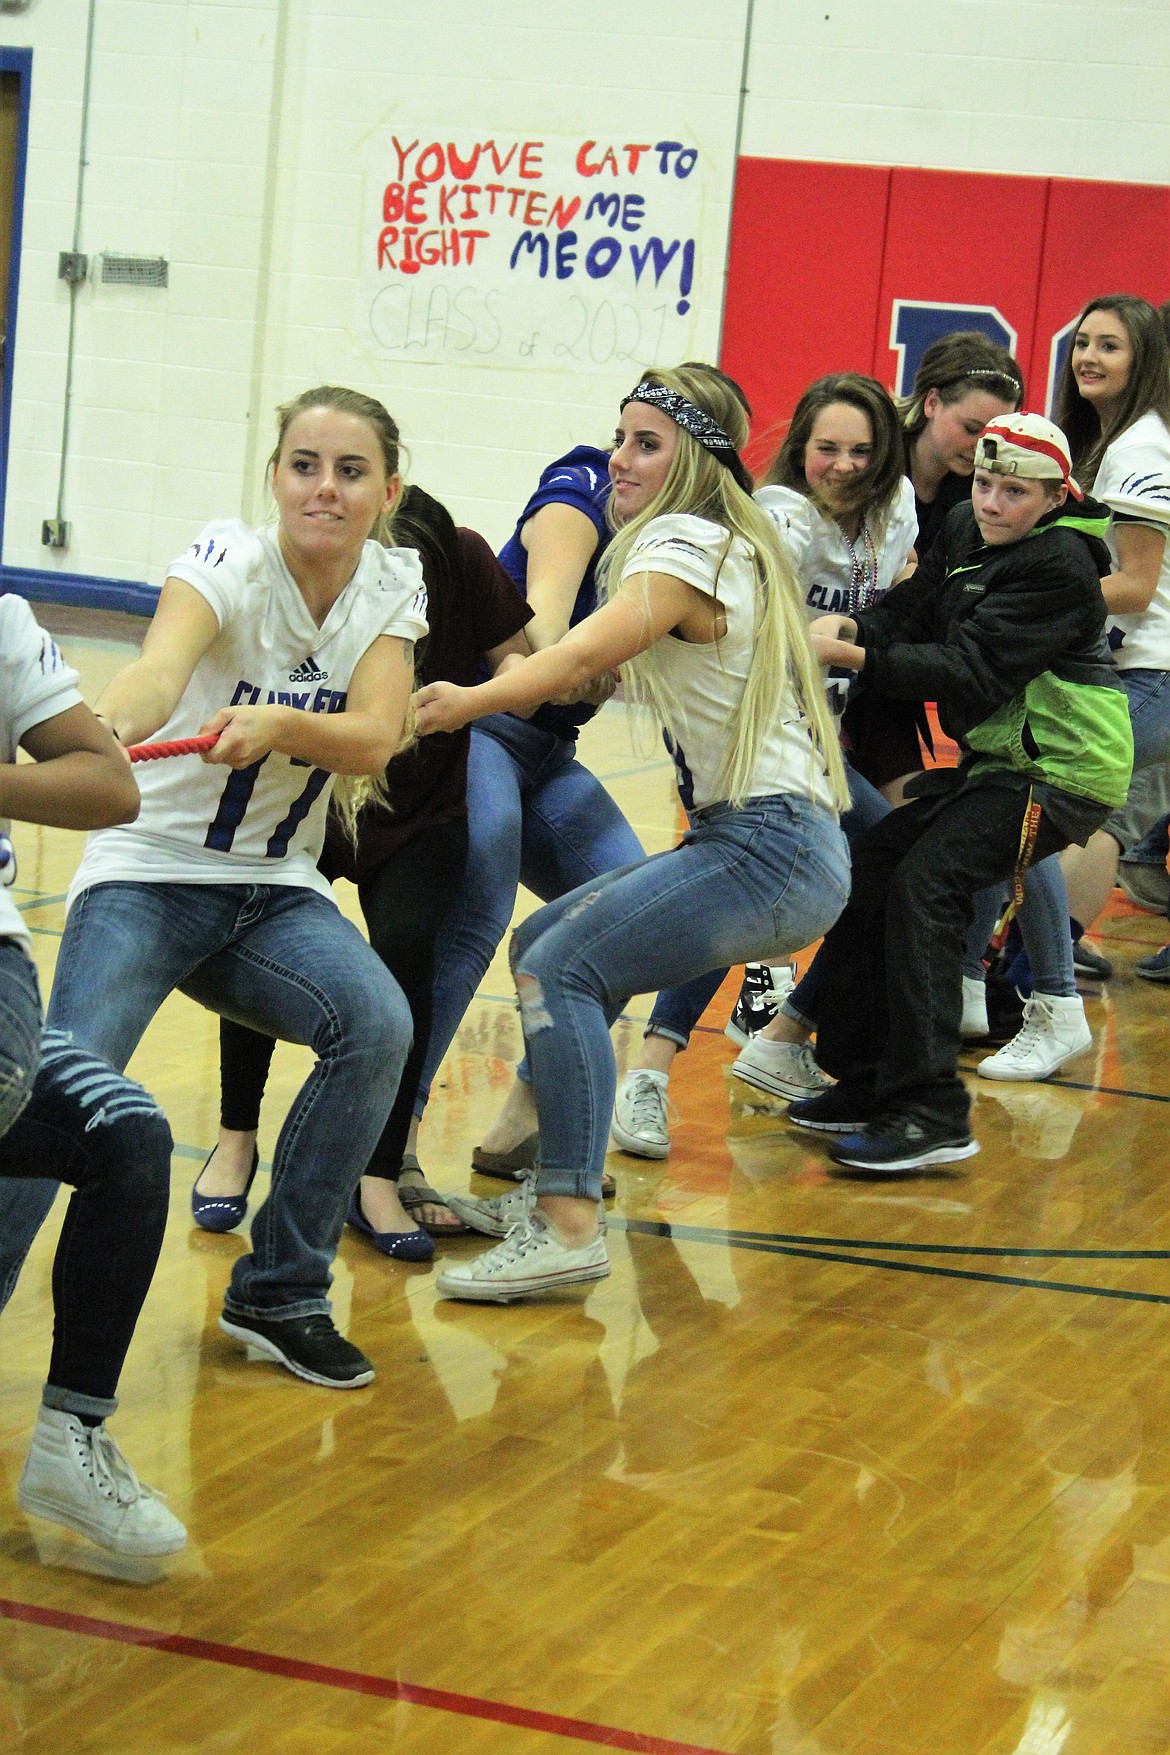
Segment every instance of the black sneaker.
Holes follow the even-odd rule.
[[[284,1366],[295,1375],[311,1383],[341,1389],[359,1387],[371,1381],[375,1374],[371,1363],[359,1350],[340,1335],[329,1316],[323,1313],[281,1320],[257,1318],[226,1311],[219,1319],[220,1330]]]
[[[1158,951],[1140,959],[1135,967],[1137,975],[1146,980],[1163,984],[1170,983],[1170,943]]]
[[[729,1039],[743,1046],[775,1019],[781,1002],[793,989],[795,982],[793,970],[787,964],[774,967],[758,963],[747,963],[738,999],[724,1032]]]
[[[1113,966],[1109,961],[1089,948],[1081,938],[1073,942],[1073,962],[1075,971],[1079,974],[1097,979],[1106,980],[1113,976]]]
[[[1023,1024],[1024,1002],[1016,988],[1003,975],[997,967],[989,971],[985,984],[988,1027],[986,1043],[997,1046],[1005,1044],[1017,1035]]]
[[[889,1116],[875,1119],[865,1129],[834,1142],[830,1149],[830,1157],[842,1166],[886,1173],[894,1173],[960,1161],[979,1153],[979,1146],[966,1129],[927,1123],[910,1116]]]
[[[813,1096],[790,1102],[786,1113],[789,1120],[800,1127],[821,1132],[851,1134],[865,1127],[873,1111],[873,1097],[867,1090],[839,1083]]]

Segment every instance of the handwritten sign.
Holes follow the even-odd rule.
[[[617,366],[673,363],[693,352],[705,189],[710,172],[698,144],[681,138],[618,140],[397,129],[374,136],[368,149],[358,325],[363,342],[379,359],[600,371]]]

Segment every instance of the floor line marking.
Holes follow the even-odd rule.
[[[673,1235],[696,1241],[755,1242],[855,1249],[876,1249],[918,1254],[945,1254],[1052,1259],[1127,1260],[1170,1260],[1170,1250],[1049,1249],[1008,1246],[937,1244],[778,1233],[677,1225],[671,1222],[616,1218],[610,1220],[611,1226],[662,1235]]]
[[[108,1641],[147,1648],[163,1653],[267,1674],[559,1736],[589,1744],[634,1752],[638,1755],[724,1755],[723,1751],[552,1713],[331,1666],[184,1635],[161,1633],[149,1628],[0,1598],[0,1617]]]
[[[1142,1292],[944,1267],[933,1264],[883,1260],[859,1255],[759,1241],[738,1240],[728,1235],[712,1233],[710,1240],[717,1240],[732,1247],[791,1257],[878,1268],[883,1270],[957,1279],[1030,1289],[1166,1305],[1170,1303],[1170,1295]],[[636,1229],[641,1222],[610,1219],[612,1229]],[[650,1234],[662,1235],[655,1228]]]

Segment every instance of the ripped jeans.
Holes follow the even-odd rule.
[[[678,847],[591,880],[530,916],[513,934],[511,956],[540,1126],[540,1193],[598,1199],[616,1088],[615,1060],[608,1029],[632,996],[688,982],[710,970],[748,961],[776,962],[825,933],[845,905],[849,889],[849,849],[834,817],[802,797],[775,795],[750,800],[740,810],[721,803],[699,811]]]
[[[26,1078],[16,1081],[24,1100],[0,1109],[0,1177],[8,1181],[5,1236],[0,1239],[0,1300],[7,1302],[36,1227],[62,1181],[74,1186],[53,1263],[54,1338],[44,1403],[68,1412],[103,1417],[114,1412],[118,1379],[156,1264],[167,1218],[171,1140],[169,1126],[154,1101],[140,1088],[57,1032],[40,1030],[40,1003],[32,964],[18,944],[0,942],[0,1015],[7,1031],[0,1053],[4,1094],[13,1089],[12,1067],[23,1046],[34,1046]],[[29,1223],[20,1222],[24,1202],[30,1204]]]

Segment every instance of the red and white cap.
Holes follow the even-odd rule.
[[[1067,440],[1061,429],[1041,415],[1033,413],[1011,413],[995,418],[985,426],[978,440],[975,455],[975,468],[1027,478],[1061,480],[1075,499],[1084,499],[1082,491],[1071,474],[1071,458]]]

